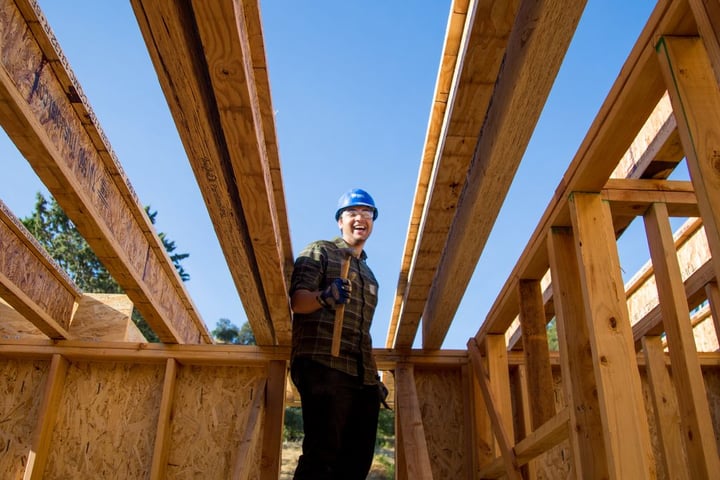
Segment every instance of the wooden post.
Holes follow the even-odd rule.
[[[38,413],[38,419],[32,439],[32,450],[29,454],[24,476],[24,480],[42,479],[51,446],[52,435],[58,411],[58,405],[62,397],[68,365],[68,361],[62,356],[58,354],[53,354],[43,396]]]
[[[720,466],[705,387],[693,335],[689,312],[666,206],[660,202],[652,205],[644,217],[650,252],[654,270],[658,294],[671,360],[673,378],[678,394],[679,418],[687,452],[691,479],[713,478],[720,470]]]
[[[662,37],[657,47],[659,60],[678,125],[678,130],[685,154],[688,168],[695,191],[699,209],[703,222],[716,275],[720,274],[720,211],[717,207],[720,203],[720,177],[718,173],[718,152],[720,148],[720,91],[702,41],[699,37]]]
[[[599,404],[605,437],[606,452],[610,479],[650,479],[656,476],[648,424],[630,324],[611,213],[608,204],[602,201],[600,194],[574,192],[569,201],[572,222],[576,237],[576,251],[595,375],[597,381]]]
[[[274,360],[269,362],[265,398],[265,415],[263,424],[262,443],[262,451],[260,480],[273,480],[279,478],[281,464],[282,436],[285,408],[285,388],[287,376],[287,360]]]
[[[548,237],[548,249],[552,278],[553,297],[555,307],[562,379],[570,415],[570,442],[573,454],[573,465],[575,469],[575,478],[608,478],[608,470],[600,409],[597,396],[597,383],[594,371],[590,340],[587,326],[579,272],[575,250],[575,238],[571,228],[552,228]]]
[[[716,335],[720,344],[720,290],[716,281],[711,281],[706,284],[704,288],[710,307]]]
[[[395,372],[397,403],[397,411],[402,439],[404,456],[406,460],[404,469],[407,473],[407,479],[432,480],[433,476],[422,420],[422,414],[420,410],[415,383],[413,367],[409,364],[398,364]]]
[[[166,469],[171,433],[171,426],[172,408],[174,401],[178,367],[176,359],[171,358],[167,358],[166,363],[160,408],[158,418],[150,476],[151,480],[158,480],[166,477]]]
[[[530,416],[531,422],[527,433],[536,429],[555,416],[556,412],[554,400],[552,375],[549,357],[549,349],[547,339],[547,326],[541,285],[539,280],[529,280],[521,279],[518,283],[518,296],[520,303],[520,312],[519,317],[522,330],[522,336],[523,348],[527,370],[526,378],[529,398],[532,398]]]

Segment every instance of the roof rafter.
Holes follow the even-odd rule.
[[[37,5],[27,0],[15,2],[17,12],[7,17],[14,27],[6,29],[4,43],[16,53],[0,68],[0,123],[94,251],[161,340],[170,343],[213,343],[158,235],[131,187],[61,51]]]
[[[222,249],[258,345],[290,344],[290,312],[286,286],[288,266],[292,256],[287,223],[264,56],[257,42],[262,39],[256,2],[226,2],[224,7],[206,2],[185,2],[132,0],[132,5],[181,138],[202,193]]]

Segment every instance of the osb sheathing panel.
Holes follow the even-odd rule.
[[[464,403],[467,399],[463,398],[462,377],[460,368],[422,368],[415,366],[414,374],[428,451],[432,467],[432,478],[441,479],[450,479],[471,478],[470,472],[467,472],[469,447],[466,443],[466,429],[471,423],[464,416]]]
[[[654,458],[656,459],[655,463],[656,473],[656,480],[669,480],[665,466],[663,462],[657,460],[661,459],[661,451],[662,447],[660,441],[657,421],[656,421],[650,387],[648,381],[647,373],[643,370],[640,372],[642,384],[642,391],[648,422],[648,427],[650,432],[651,444]]]
[[[712,316],[706,316],[701,322],[694,326],[693,333],[697,351],[704,352],[716,352],[720,347]]]
[[[0,359],[0,376],[3,380],[0,384],[0,479],[22,479],[25,471],[30,445],[49,365],[47,361],[21,361],[5,359]]]
[[[95,293],[93,294],[86,294],[80,299],[77,311],[70,326],[70,330],[74,339],[113,341],[128,341],[135,337],[135,333],[138,329],[131,319],[133,304],[125,294],[107,294]],[[146,341],[143,337],[140,341]]]
[[[145,338],[131,319],[133,305],[126,295],[120,294],[104,294],[95,293],[83,295],[79,300],[77,310],[68,329],[73,339],[96,341],[116,341],[147,342]],[[35,338],[44,339],[49,338],[6,302],[0,298],[0,338],[16,339]]]
[[[54,430],[44,478],[147,478],[151,463],[164,375],[164,367],[160,365],[145,365],[79,362],[70,364]]]
[[[169,479],[222,479],[231,478],[240,442],[244,432],[258,380],[267,376],[266,369],[259,367],[214,367],[184,366],[178,371],[172,419],[168,461],[166,472]],[[251,458],[244,459],[254,464],[250,478],[259,478],[262,441],[258,438]],[[261,426],[264,419],[259,419]]]
[[[0,338],[14,339],[29,338],[40,338],[45,339],[49,338],[44,334],[33,324],[24,317],[5,301],[0,298]]]

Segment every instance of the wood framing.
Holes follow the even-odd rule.
[[[579,268],[577,260],[574,234],[570,228],[553,228],[548,237],[548,249],[553,279],[558,340],[565,398],[569,409],[570,439],[576,478],[608,478],[604,437],[597,394],[598,389],[594,372],[592,356],[587,353],[591,351],[591,344],[582,293]]]
[[[440,348],[494,223],[558,71],[585,5],[583,0],[568,1],[556,1],[522,2],[509,40],[500,83],[496,89],[479,137],[458,204],[457,213],[448,234],[448,239],[423,312],[423,348]]]
[[[36,4],[25,0],[9,1],[2,2],[3,22],[3,45],[13,45],[5,49],[0,74],[0,123],[103,263],[132,301],[162,341],[178,343],[211,343],[211,339],[162,243],[124,174],[85,97]]]
[[[585,0],[453,0],[385,346],[372,352],[391,389],[396,423],[396,479],[454,478],[713,478],[720,469],[720,354],[719,350],[720,192],[717,157],[720,122],[720,4],[715,0],[659,0],[526,246],[485,318],[479,317],[464,350],[440,349],[534,128],[584,8]],[[98,297],[79,290],[0,201],[0,425],[0,478],[147,478],[276,479],[280,476],[285,406],[298,403],[288,375],[291,346],[291,315],[287,293],[292,255],[258,0],[210,1],[130,0],[258,346],[217,345],[213,343],[37,6],[33,0],[0,0],[0,123],[128,294]],[[618,244],[634,222],[645,229],[651,260],[624,284]],[[161,343],[147,344],[129,319],[136,306],[161,338]],[[546,327],[555,320],[558,350],[550,350]],[[687,165],[691,181],[671,180],[676,168]],[[422,320],[422,349],[412,350]],[[673,233],[671,217],[686,219]]]
[[[476,138],[484,119],[506,51],[509,37],[520,1],[516,0],[508,1],[484,0],[473,2],[466,0],[453,0],[442,60],[437,81],[410,221],[386,346],[390,347],[407,348],[412,346],[426,302],[427,295],[442,254],[442,245],[445,241],[476,142]]]
[[[50,338],[70,338],[68,331],[77,302],[82,294],[67,275],[45,251],[10,211],[4,203],[0,200],[0,267],[0,293],[14,309],[18,311],[39,330]]]
[[[292,260],[276,146],[263,52],[259,51],[259,19],[255,2],[185,2],[132,0],[132,5],[174,119],[205,201],[231,273],[256,339],[259,345],[290,344],[290,310],[286,283],[290,273],[285,270]],[[251,35],[254,46],[249,45]]]

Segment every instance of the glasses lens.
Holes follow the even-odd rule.
[[[360,217],[364,219],[373,219],[373,211],[369,210],[364,210],[348,209],[343,211],[343,215],[349,218]]]

